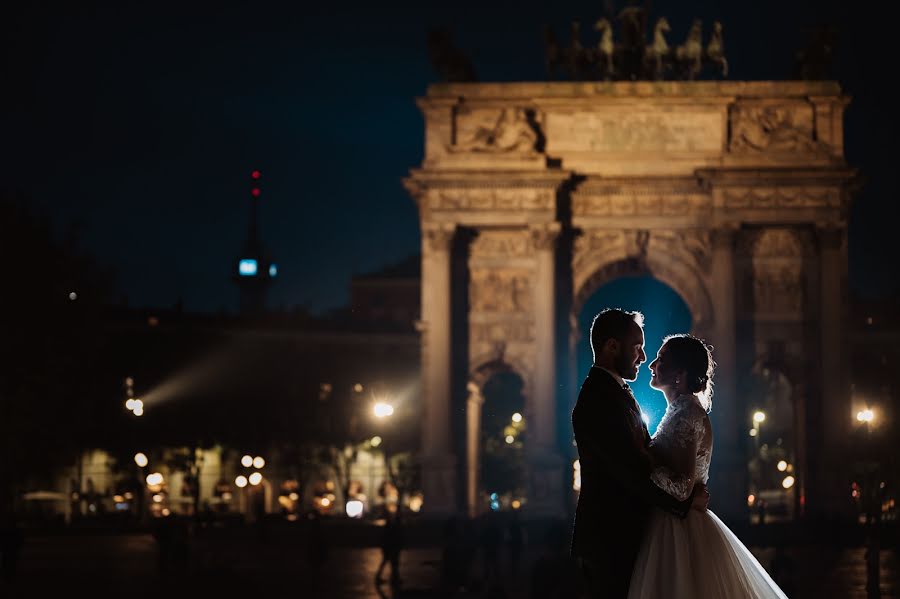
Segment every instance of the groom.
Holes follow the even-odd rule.
[[[616,309],[605,309],[595,317],[591,329],[591,343],[595,362],[582,386],[571,418],[579,455],[582,485],[577,505],[572,544],[572,554],[578,561],[589,597],[626,598],[634,563],[640,548],[644,530],[652,505],[685,518],[690,508],[705,510],[709,496],[703,485],[695,487],[693,496],[681,503],[657,487],[650,480],[651,464],[648,450],[650,437],[637,403],[625,380],[635,381],[639,366],[647,359],[644,351],[643,314]]]

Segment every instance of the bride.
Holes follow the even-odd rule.
[[[687,598],[787,598],[746,547],[711,511],[690,510],[684,520],[654,507],[633,572],[628,599]],[[713,435],[708,413],[711,406],[713,363],[710,346],[690,335],[674,335],[666,338],[654,361],[650,365],[652,387],[664,393],[668,407],[652,439],[650,449],[655,465],[651,478],[656,485],[681,501],[690,496],[695,483],[707,483],[713,443]]]

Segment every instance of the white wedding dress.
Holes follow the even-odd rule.
[[[628,599],[696,599],[787,598],[753,555],[712,511],[701,512],[693,510],[683,519],[657,508],[653,508],[632,576]],[[652,439],[651,450],[657,465],[651,476],[654,483],[674,497],[683,500],[690,496],[695,482],[707,483],[712,451],[712,430],[708,416],[696,397],[686,394],[670,404]]]

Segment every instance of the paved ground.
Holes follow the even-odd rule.
[[[302,538],[261,539],[252,534],[246,534],[190,539],[191,550],[185,572],[162,574],[157,571],[158,546],[150,534],[93,534],[31,537],[25,546],[15,581],[0,584],[0,598],[76,597],[115,598],[191,596],[204,599],[216,597],[293,597],[342,599],[346,598],[489,597],[576,597],[572,588],[565,588],[572,575],[564,570],[566,562],[539,561],[540,553],[535,548],[523,555],[523,571],[513,577],[507,559],[503,562],[502,592],[476,583],[469,591],[440,590],[440,547],[417,547],[404,552],[401,566],[403,582],[399,591],[374,584],[374,574],[380,560],[380,551],[374,548],[333,547],[324,562],[310,561]],[[788,554],[791,575],[782,580],[790,598],[833,597],[866,598],[864,553],[861,548],[839,549],[811,546],[794,547]],[[900,598],[897,554],[890,549],[881,553],[882,598]],[[532,593],[532,580],[549,580],[552,591]],[[770,566],[774,554],[770,549],[755,552],[765,565]],[[480,579],[481,565],[479,554],[473,560],[473,579]]]

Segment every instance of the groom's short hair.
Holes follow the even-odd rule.
[[[644,317],[642,313],[637,311],[626,311],[619,308],[606,308],[596,315],[592,323],[590,333],[591,344],[595,359],[608,339],[624,340],[634,323],[643,329]]]

